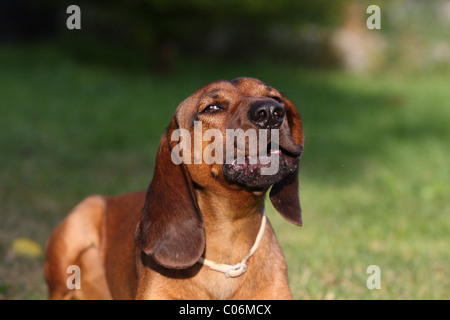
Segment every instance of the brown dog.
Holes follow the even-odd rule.
[[[154,174],[147,192],[136,192],[113,197],[95,195],[84,200],[57,226],[47,243],[45,273],[51,299],[290,299],[291,295],[287,279],[287,267],[282,251],[270,224],[265,224],[264,202],[265,194],[271,185],[270,198],[277,211],[290,222],[301,226],[301,214],[298,192],[298,162],[303,149],[303,136],[302,123],[294,105],[280,92],[256,79],[240,78],[230,81],[216,81],[199,89],[179,105],[160,143]],[[179,132],[194,134],[200,122],[202,135],[211,129],[226,136],[227,129],[257,130],[266,129],[277,130],[279,151],[270,143],[259,148],[278,156],[278,169],[274,174],[266,175],[260,174],[265,166],[260,159],[252,163],[250,145],[232,143],[234,161],[208,161],[198,158],[199,152],[210,157],[220,155],[220,149],[207,153],[211,145],[206,138],[195,141],[187,141],[182,153],[174,151],[181,140]],[[77,265],[80,289],[72,288],[68,266]],[[245,162],[236,162],[239,153]],[[200,143],[201,148],[194,149],[195,142]],[[268,132],[268,141],[275,137]],[[225,140],[219,146],[225,150]],[[177,162],[182,157],[188,161]]]

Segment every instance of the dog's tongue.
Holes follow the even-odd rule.
[[[300,156],[303,150],[302,146],[298,145],[294,142],[292,140],[289,134],[286,133],[285,130],[280,130],[279,144],[281,148],[295,156]]]

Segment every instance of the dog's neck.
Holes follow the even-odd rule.
[[[203,218],[205,227],[206,241],[205,258],[221,263],[233,264],[239,262],[243,257],[247,255],[254,243],[258,233],[264,208],[264,202],[265,194],[256,195],[245,191],[234,193],[232,198],[228,199],[225,195],[229,195],[230,193],[221,194],[219,189],[214,192],[206,192],[203,190],[196,190],[197,202],[202,213],[208,213],[208,215],[203,214]],[[222,261],[225,257],[227,261]]]

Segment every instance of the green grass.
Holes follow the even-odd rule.
[[[178,103],[197,88],[215,79],[254,75],[278,88],[295,102],[303,118],[306,143],[300,174],[300,193],[304,225],[300,228],[290,225],[275,213],[268,200],[269,214],[287,258],[291,288],[296,299],[450,299],[450,213],[449,196],[450,122],[449,93],[450,74],[440,73],[402,75],[389,72],[376,74],[352,75],[335,71],[313,71],[262,63],[220,66],[205,62],[181,63],[178,73],[168,76],[159,76],[116,68],[92,65],[68,57],[50,45],[25,47],[0,46],[0,299],[41,299],[47,297],[43,275],[43,258],[19,258],[10,253],[11,242],[18,237],[28,237],[43,245],[54,227],[80,199],[92,193],[115,194],[145,188],[151,178],[159,139]],[[366,286],[368,265],[378,265],[381,269],[381,290],[369,290]]]

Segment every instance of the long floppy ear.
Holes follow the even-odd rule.
[[[141,250],[162,266],[174,269],[185,269],[195,264],[204,251],[205,245],[205,234],[203,220],[195,196],[191,179],[183,163],[178,165],[172,162],[171,155],[170,139],[172,132],[178,127],[174,116],[166,132],[162,137],[156,160],[156,164],[153,178],[148,188],[145,203],[141,213],[141,218],[136,228],[135,235],[135,243]]]
[[[300,226],[302,225],[301,209],[300,205],[298,185],[298,168],[289,174],[279,182],[272,186],[269,196],[272,203],[275,208],[285,219],[294,224]],[[285,98],[286,111],[286,115],[291,132],[291,140],[301,147],[302,151],[304,139],[301,119],[298,112],[292,102]]]

